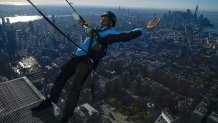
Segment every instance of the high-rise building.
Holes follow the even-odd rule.
[[[17,46],[19,50],[22,46],[22,30],[16,30]]]
[[[0,76],[0,83],[7,81],[8,81],[8,78],[4,76]]]
[[[55,17],[56,16],[52,15],[52,21],[55,25],[56,24]]]
[[[214,112],[209,116],[208,117],[206,123],[218,123],[218,114]]]
[[[4,17],[0,18],[2,19],[2,24],[4,30],[5,28],[5,21]]]
[[[218,123],[218,114],[216,108],[216,106],[215,106],[213,107],[215,108],[210,111],[211,110],[207,108],[211,105],[210,104],[206,98],[205,99],[201,101],[192,113],[188,123]],[[211,112],[209,115],[206,113]]]
[[[8,18],[6,18],[7,22],[7,24],[10,24],[10,19]]]
[[[31,21],[28,22],[29,26],[29,29],[32,34],[36,33],[35,32],[34,25],[33,27],[33,22]]]
[[[198,13],[198,10],[199,6],[197,5],[195,9],[194,17],[196,18]]]
[[[76,122],[77,123],[101,123],[100,116],[100,114],[97,110],[87,103],[84,104],[79,106],[75,109],[74,114]]]
[[[1,23],[0,25],[0,48],[2,48],[3,44],[2,46],[3,40],[3,34],[4,36],[3,27]]]
[[[3,33],[3,26],[4,25],[0,24],[0,37]]]
[[[6,43],[7,52],[10,54],[8,55],[13,55],[11,56],[15,55],[17,47],[16,38],[16,30],[9,30],[6,32],[7,38],[7,45]]]
[[[202,111],[206,110],[202,108],[197,108],[199,109],[196,109],[192,112],[191,117],[192,118],[190,118],[188,123],[201,123],[202,119],[203,121],[204,113]]]
[[[155,122],[156,123],[178,123],[178,119],[177,119],[173,117],[171,117],[173,116],[168,113],[164,111],[162,111],[160,115]]]

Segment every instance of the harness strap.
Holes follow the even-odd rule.
[[[90,67],[93,67],[94,65],[94,61],[92,57],[92,52],[91,54],[92,46],[94,41],[94,37],[97,41],[97,42],[101,44],[102,46],[103,44],[102,40],[98,33],[101,32],[105,31],[111,28],[107,28],[103,30],[97,29],[92,29],[91,32],[91,36],[88,49],[88,53],[87,54],[88,60]]]
[[[91,78],[92,76],[91,85],[91,89],[92,99],[94,102],[95,98],[95,89],[94,76],[95,71],[93,69],[92,71]]]
[[[108,28],[104,30],[94,29],[92,30],[91,34],[91,38],[89,44],[87,57],[89,65],[90,68],[92,73],[91,76],[92,77],[91,82],[91,91],[93,102],[95,98],[95,90],[94,75],[95,71],[93,67],[94,67],[94,61],[90,54],[91,54],[92,45],[93,45],[94,38],[96,38],[97,42],[98,40],[100,41],[100,36],[97,34],[100,32],[108,30],[110,28]],[[102,42],[98,42],[100,43]]]

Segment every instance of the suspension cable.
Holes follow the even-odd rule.
[[[77,44],[73,41],[71,41],[73,40],[69,38],[71,37],[69,37],[61,30],[52,22],[50,21],[52,20],[47,19],[49,18],[45,16],[33,3],[29,0],[27,0],[39,13],[43,16],[46,21],[50,24],[59,32],[66,38],[69,40],[67,41],[69,41],[79,48],[86,53],[89,53],[87,51],[82,48]]]

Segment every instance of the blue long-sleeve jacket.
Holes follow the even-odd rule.
[[[136,38],[142,35],[142,34],[147,32],[146,29],[142,28],[138,28],[130,31],[125,31],[121,32],[117,31],[113,28],[110,28],[105,26],[99,30],[103,30],[98,33],[101,38],[102,38],[104,43],[108,45],[109,45],[116,42],[125,42]],[[87,36],[84,42],[82,43],[81,48],[88,52],[89,43],[91,38],[91,32],[92,28],[85,26],[83,26],[85,32]],[[83,56],[87,54],[87,53],[82,50],[79,48],[78,48],[75,54],[77,56]],[[93,41],[92,48],[96,45],[97,41],[94,37]],[[104,30],[106,31],[103,31]]]

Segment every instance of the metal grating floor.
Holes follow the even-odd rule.
[[[22,77],[17,79],[5,82],[0,84],[0,123],[55,123],[57,122],[57,118],[55,117],[54,112],[57,114],[58,111],[53,108],[50,108],[42,111],[36,112],[31,112],[30,109],[35,106],[39,104],[42,100],[44,98],[39,92],[26,77]]]

